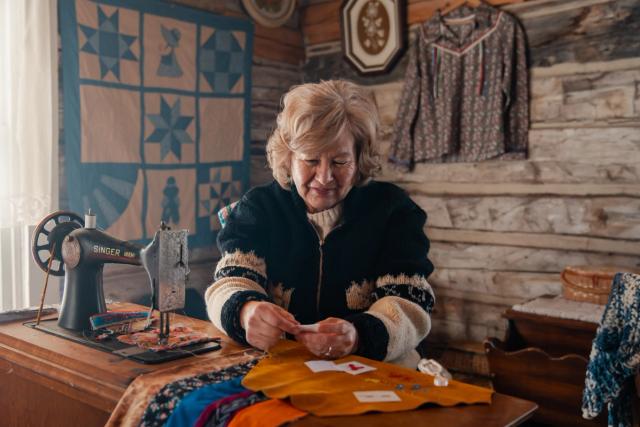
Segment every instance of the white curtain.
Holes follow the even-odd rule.
[[[56,0],[0,0],[0,310],[20,308],[36,304],[42,283],[41,277],[30,258],[30,232],[35,224],[56,207],[58,194],[58,179],[57,166],[58,128],[57,15]],[[52,288],[50,294],[57,295],[57,290]]]

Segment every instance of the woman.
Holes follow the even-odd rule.
[[[267,144],[268,161],[276,181],[249,191],[232,210],[217,239],[222,257],[217,266],[213,283],[205,295],[209,317],[215,325],[237,341],[265,350],[275,345],[284,333],[291,334],[317,356],[337,358],[353,354],[415,367],[419,358],[414,348],[430,331],[430,313],[435,299],[426,279],[434,268],[427,257],[429,242],[423,231],[426,215],[401,189],[391,184],[372,181],[370,177],[380,169],[375,149],[379,124],[376,106],[364,90],[352,83],[344,81],[325,81],[320,83],[296,86],[283,98],[283,109],[277,119],[277,127]]]

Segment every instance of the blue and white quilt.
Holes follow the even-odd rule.
[[[59,0],[63,84],[65,169],[70,210],[80,213],[90,208],[97,214],[98,225],[110,234],[126,240],[144,241],[152,237],[162,220],[175,229],[188,229],[190,246],[213,245],[219,224],[215,214],[221,208],[238,199],[248,186],[249,168],[251,69],[253,26],[248,20],[219,16],[154,0]]]

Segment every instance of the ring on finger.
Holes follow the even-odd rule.
[[[332,348],[331,344],[328,348],[329,349],[325,352],[324,353],[325,356],[329,357],[331,354]]]

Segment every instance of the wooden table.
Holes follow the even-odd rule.
[[[188,358],[155,365],[144,365],[24,326],[21,320],[0,325],[0,410],[2,426],[68,426],[72,425],[103,426],[129,384],[139,375],[150,373],[156,370],[188,363]],[[500,394],[494,394],[492,405],[474,405],[449,408],[431,407],[413,411],[388,414],[370,414],[354,417],[333,417],[329,418],[307,417],[293,424],[297,426],[352,426],[354,422],[359,425],[384,426],[410,425],[451,426],[499,426],[516,425],[529,418],[537,408],[536,403]],[[209,358],[220,358],[244,351],[242,347],[224,338],[222,350],[200,356]],[[221,335],[213,325],[204,321],[177,316],[178,321],[215,336]],[[120,305],[119,308],[136,309],[140,306]]]

